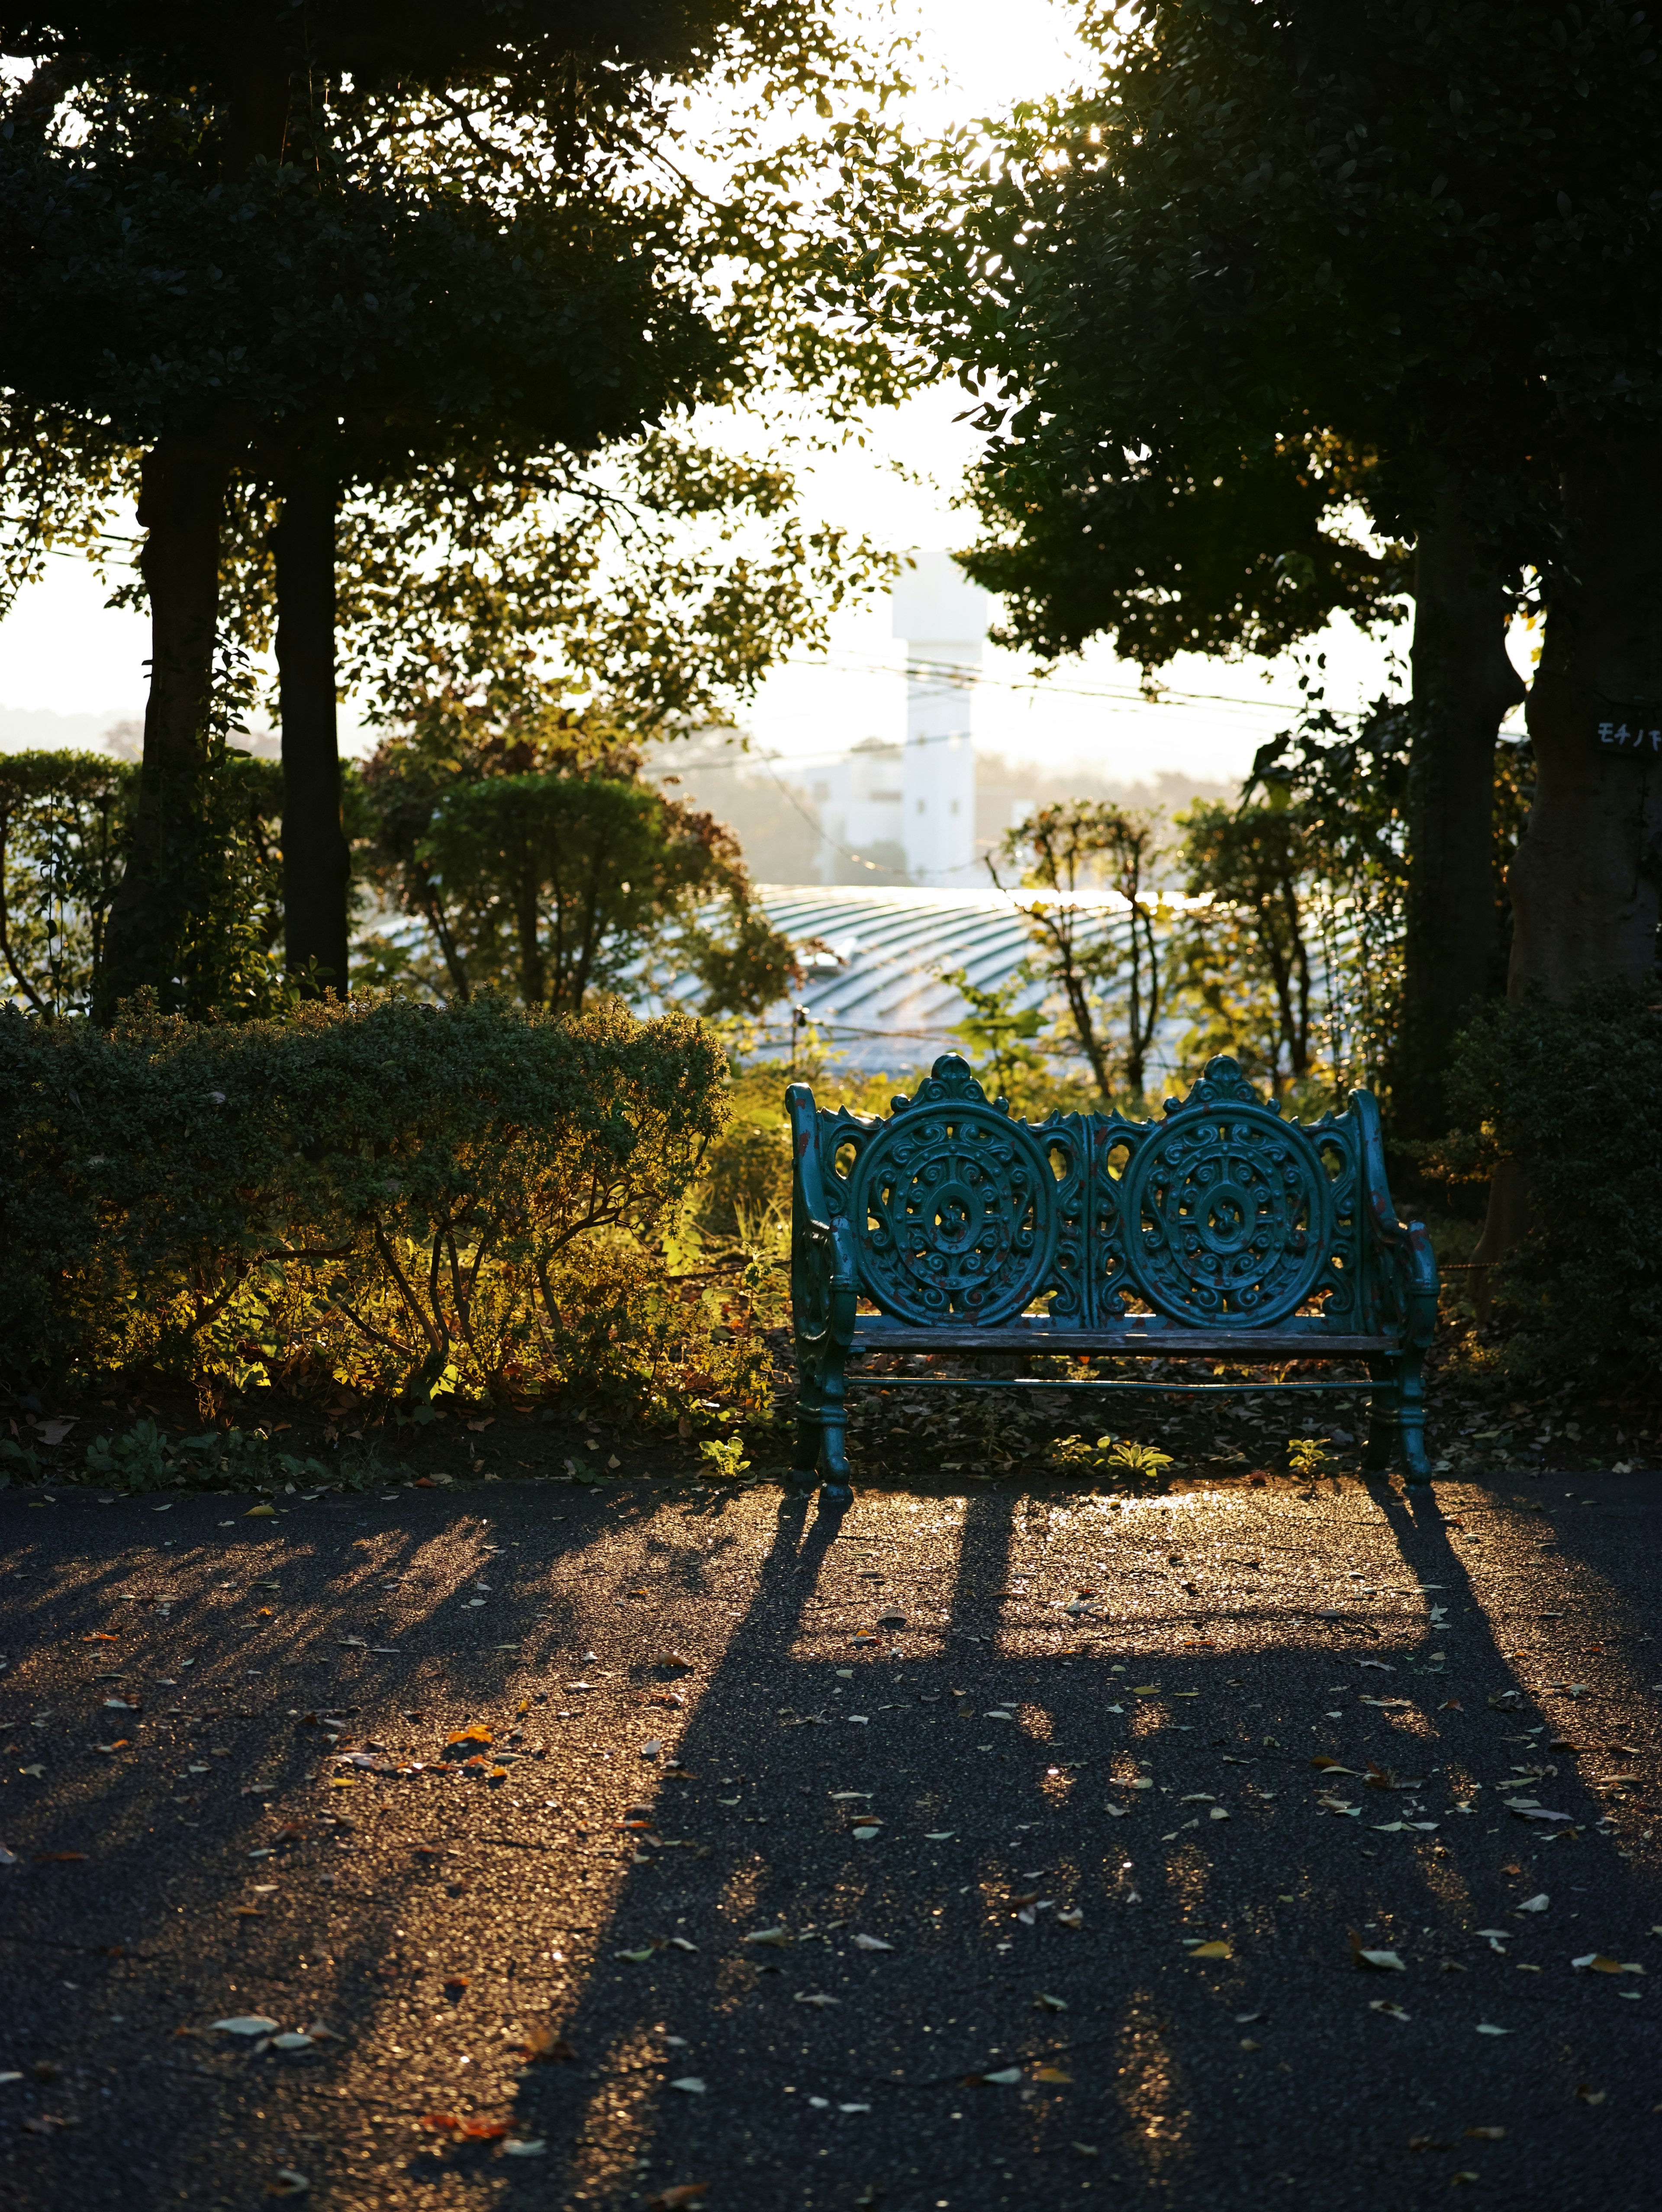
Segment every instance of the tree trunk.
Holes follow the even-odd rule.
[[[1647,444],[1587,455],[1562,481],[1564,552],[1549,604],[1543,653],[1530,696],[1528,722],[1536,757],[1536,794],[1508,878],[1515,921],[1507,995],[1517,1003],[1536,990],[1562,1002],[1583,985],[1617,977],[1642,986],[1656,974],[1662,880],[1662,757],[1650,749],[1622,750],[1603,738],[1662,726],[1662,552],[1654,522],[1662,493],[1662,445]],[[1514,1161],[1494,1178],[1478,1260],[1495,1261],[1527,1231],[1526,1181]]]
[[[1456,484],[1446,481],[1416,545],[1413,644],[1413,730],[1408,792],[1409,872],[1405,916],[1403,1007],[1392,1086],[1394,1133],[1415,1139],[1440,1135],[1448,1127],[1445,1084],[1455,1036],[1476,1005],[1500,987],[1493,836],[1495,749],[1498,725],[1526,690],[1506,653],[1507,599],[1497,576],[1482,564]]]
[[[167,1006],[177,1002],[191,914],[200,902],[208,732],[218,604],[220,548],[231,459],[226,449],[167,433],[143,460],[137,515],[147,538],[139,562],[150,606],[152,648],[139,791],[129,857],[112,907],[96,1002],[99,1018],[108,1021],[118,1004],[149,985]]]
[[[1601,741],[1601,725],[1662,726],[1662,553],[1655,523],[1662,488],[1662,445],[1598,455],[1563,480],[1567,577],[1554,587],[1528,717],[1537,770],[1534,799],[1509,878],[1515,921],[1507,997],[1518,1001],[1536,988],[1561,1001],[1585,984],[1616,977],[1643,984],[1656,970],[1662,860],[1662,758],[1650,750],[1623,752]]]
[[[296,462],[283,474],[282,517],[274,535],[283,783],[283,863],[286,966],[307,996],[347,995],[350,853],[342,823],[340,768],[337,732],[335,660],[337,484],[326,469]]]

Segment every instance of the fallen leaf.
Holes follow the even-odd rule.
[[[672,2089],[686,2094],[701,2095],[706,2094],[707,2085],[702,2078],[690,2075],[673,2079],[668,2085]]]
[[[649,1944],[638,1949],[624,1949],[614,1953],[614,1958],[631,1963],[647,1963],[655,1955],[654,1947]]]
[[[212,2023],[213,2031],[250,2036],[272,2034],[278,2030],[279,2022],[265,2015],[246,2014],[228,2017]]]
[[[1464,2131],[1467,2137],[1479,2140],[1498,2141],[1504,2138],[1507,2131],[1504,2126],[1494,2125],[1469,2126]]]
[[[310,2187],[308,2178],[296,2170],[286,2167],[278,2169],[277,2175],[268,2187],[268,2195],[282,2197],[296,2196],[306,2192]]]
[[[1391,2001],[1380,1999],[1370,2001],[1369,2009],[1399,2021],[1406,2021],[1410,2016],[1401,2006]]]
[[[647,2199],[646,2212],[684,2212],[684,2208],[692,2205],[706,2194],[709,2185],[706,2183],[689,2183],[672,2186]]]
[[[1353,1960],[1359,1967],[1383,1971],[1406,1972],[1403,1962],[1394,1950],[1364,1948],[1361,1936],[1355,1929],[1348,1931]]]
[[[1035,2001],[1035,2008],[1058,2013],[1067,2011],[1068,2008],[1067,2001],[1050,1994],[1041,1992]]]
[[[1335,1759],[1323,1754],[1312,1758],[1311,1765],[1325,1772],[1352,1774],[1357,1771],[1342,1765]]]
[[[1643,1975],[1646,1970],[1642,1965],[1635,1962],[1623,1963],[1607,1954],[1586,1954],[1571,1961],[1573,1966],[1579,1970],[1588,1970],[1604,1974],[1629,1973]]]
[[[808,1993],[796,1992],[794,2001],[819,2008],[824,2008],[838,2004],[841,2001],[837,1997],[823,1993]]]
[[[85,1852],[65,1850],[34,1854],[34,1863],[41,1864],[84,1863],[88,1856]]]
[[[275,1517],[276,1508],[269,1503],[261,1503],[248,1510],[243,1517]]]
[[[1511,2034],[1513,2031],[1486,2022],[1479,2022],[1476,2026],[1476,2033],[1495,2037]]]
[[[523,2140],[508,2137],[503,2142],[503,2152],[508,2155],[526,2157],[544,2155],[546,2150],[546,2139]]]
[[[1548,1893],[1540,1893],[1513,1908],[1516,1912],[1541,1913],[1549,1909],[1549,1899]]]
[[[986,2072],[975,2078],[986,2084],[995,2086],[1015,2086],[1024,2079],[1020,2067],[1011,2067],[995,2071]]]
[[[1213,1940],[1197,1945],[1191,1948],[1188,1954],[1190,1958],[1215,1959],[1231,1959],[1233,1955],[1231,1945],[1226,1940]]]
[[[1073,1908],[1056,1912],[1056,1918],[1059,1924],[1075,1929],[1083,1927],[1085,1917],[1082,1909]]]
[[[284,2051],[296,2051],[314,2047],[314,2040],[311,2036],[301,2032],[291,2031],[272,2038],[272,2048]]]
[[[890,1942],[863,1933],[857,1933],[851,1938],[856,1948],[869,1952],[892,1952],[895,1947]]]
[[[1036,2069],[1034,2079],[1038,2081],[1046,2083],[1070,2085],[1074,2078],[1064,2070],[1057,2067],[1047,2065]]]
[[[1600,2106],[1606,2100],[1608,2092],[1592,2089],[1589,2084],[1582,2083],[1578,2086],[1574,2093],[1578,2099],[1590,2106]]]
[[[551,2027],[545,2025],[532,2031],[521,2048],[533,2061],[553,2063],[575,2061],[576,2054],[566,2039]]]
[[[749,1933],[743,1939],[744,1943],[777,1947],[786,1947],[793,1941],[788,1933],[782,1927],[777,1926]]]

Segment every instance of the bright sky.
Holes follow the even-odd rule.
[[[1097,649],[1042,682],[1020,657],[989,650],[973,708],[980,744],[1056,764],[1085,760],[1111,776],[1135,780],[1170,769],[1210,779],[1244,774],[1256,745],[1285,725],[1296,696],[1296,668],[1257,662],[1233,665],[1189,656],[1164,672],[1172,696],[1157,706],[1139,699],[1135,672]],[[63,740],[88,744],[107,722],[143,714],[148,624],[132,614],[108,611],[91,570],[64,557],[0,624],[0,744],[50,743],[54,726],[17,711],[43,709],[78,720],[57,732]],[[971,521],[953,502],[978,442],[967,425],[953,421],[965,400],[956,388],[924,396],[872,424],[867,443],[819,466],[807,483],[807,514],[861,529],[898,550],[965,544]],[[1067,86],[1088,64],[1071,40],[1068,9],[1041,0],[897,0],[896,21],[915,23],[939,82],[916,95],[910,113],[923,131]],[[837,620],[826,659],[779,670],[741,719],[758,751],[804,758],[837,754],[863,737],[904,732],[902,659],[886,605]],[[1358,702],[1382,687],[1386,650],[1341,623],[1328,638],[1330,698],[1337,705]],[[367,742],[349,708],[342,713],[343,745],[356,750]],[[898,459],[928,479],[922,486],[902,481],[889,464]]]

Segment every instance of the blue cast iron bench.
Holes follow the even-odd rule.
[[[1161,1121],[1070,1113],[1027,1123],[988,1097],[960,1056],[947,1054],[913,1097],[896,1097],[888,1118],[819,1109],[806,1084],[787,1090],[794,1152],[792,1231],[793,1327],[800,1386],[794,1481],[837,1505],[852,1498],[846,1449],[847,1389],[868,1381],[849,1367],[869,1355],[1014,1355],[1021,1360],[1199,1359],[1258,1367],[1321,1360],[1366,1364],[1362,1380],[1173,1382],[1054,1375],[905,1378],[901,1385],[1181,1393],[1368,1391],[1371,1413],[1365,1465],[1378,1471],[1400,1459],[1410,1484],[1428,1482],[1422,1370],[1437,1313],[1437,1273],[1424,1225],[1398,1221],[1388,1188],[1376,1101],[1359,1091],[1343,1113],[1302,1125],[1261,1099],[1233,1058],[1215,1057],[1184,1101],[1168,1100]]]

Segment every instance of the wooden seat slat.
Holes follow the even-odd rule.
[[[1401,1350],[1401,1340],[1394,1335],[1345,1335],[1310,1333],[1192,1330],[1180,1328],[1144,1331],[1066,1330],[1039,1322],[1030,1327],[966,1328],[916,1327],[871,1321],[862,1316],[856,1323],[849,1351],[868,1352],[1018,1354],[1032,1357],[1088,1353],[1103,1357],[1227,1357],[1243,1365],[1294,1358],[1388,1356]]]

